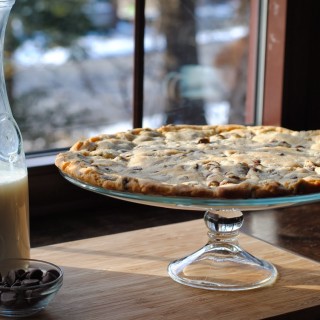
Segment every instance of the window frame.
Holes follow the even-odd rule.
[[[286,24],[287,0],[268,0],[268,9],[265,52],[265,66],[263,92],[263,101],[262,124],[267,125],[282,125],[282,111],[280,107],[282,105],[283,91],[284,69],[285,38],[286,34]]]

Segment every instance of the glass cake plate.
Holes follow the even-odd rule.
[[[255,257],[241,247],[238,242],[237,237],[243,222],[243,215],[242,211],[261,210],[299,205],[320,201],[320,193],[304,195],[254,199],[213,199],[182,197],[172,197],[142,194],[109,190],[80,181],[61,172],[64,178],[74,184],[87,190],[107,196],[136,203],[173,209],[204,211],[204,221],[208,231],[208,241],[203,247],[187,256],[169,263],[168,272],[171,278],[177,282],[189,286],[204,289],[212,290],[235,291],[248,290],[272,285],[276,281],[278,274],[277,269],[269,262]]]

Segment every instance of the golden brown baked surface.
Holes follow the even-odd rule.
[[[219,125],[215,126],[169,125],[156,129],[135,129],[114,134],[104,134],[75,143],[69,151],[56,155],[56,165],[61,171],[70,176],[93,185],[112,190],[169,196],[181,196],[226,199],[243,198],[256,198],[313,193],[320,192],[320,130],[306,131],[294,131],[279,127],[263,126]]]

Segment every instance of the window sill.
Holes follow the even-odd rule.
[[[32,168],[45,166],[54,165],[55,158],[58,153],[67,149],[56,149],[56,150],[40,152],[28,153],[26,155],[26,162],[28,169]]]

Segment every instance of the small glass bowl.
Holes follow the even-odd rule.
[[[31,259],[9,259],[7,260],[0,261],[0,271],[1,275],[0,290],[0,316],[13,317],[26,317],[37,313],[45,308],[55,296],[63,284],[63,272],[59,267],[51,263],[39,260]]]

